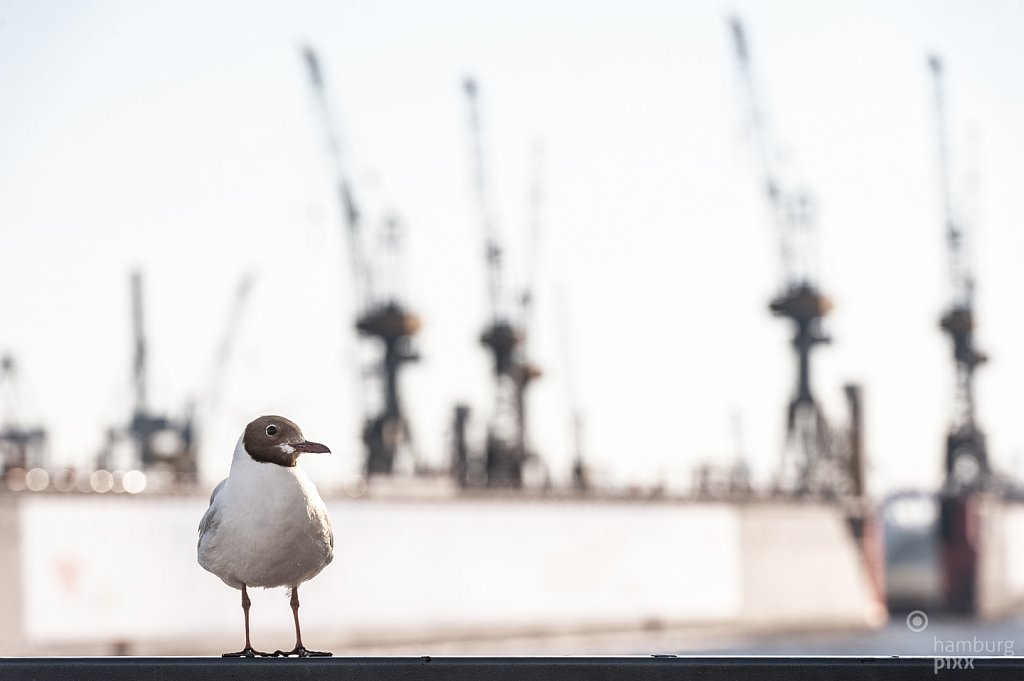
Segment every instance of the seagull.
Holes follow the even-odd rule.
[[[245,647],[237,653],[226,653],[223,657],[288,656],[332,656],[329,652],[310,651],[303,646],[298,615],[298,586],[321,572],[333,559],[333,534],[325,505],[311,480],[296,464],[301,453],[329,453],[327,446],[306,440],[298,426],[287,418],[271,415],[259,417],[247,425],[235,448],[228,477],[219,483],[211,495],[210,506],[199,523],[198,563],[231,587],[240,589],[245,623]],[[249,620],[250,601],[246,587],[276,588],[282,586],[290,589],[296,640],[295,648],[288,652],[263,653],[255,650],[250,643]]]

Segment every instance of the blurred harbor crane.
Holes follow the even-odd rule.
[[[20,395],[17,376],[16,364],[12,356],[4,355],[0,360],[0,394],[3,409],[0,424],[0,474],[6,474],[9,470],[17,468],[24,469],[45,467],[48,452],[47,441],[47,430],[38,426],[27,426],[22,423],[19,413]]]
[[[947,241],[952,297],[951,303],[940,319],[940,327],[952,340],[956,379],[953,420],[946,441],[945,464],[946,485],[954,492],[984,487],[991,473],[984,434],[978,426],[975,417],[974,376],[976,368],[987,361],[987,356],[976,348],[974,340],[974,299],[975,279],[969,261],[968,225],[958,211],[950,185],[950,157],[947,130],[946,104],[943,83],[943,64],[939,57],[931,56],[928,61],[934,88],[940,192],[943,212],[943,225]]]
[[[402,407],[399,385],[399,372],[405,364],[420,359],[412,344],[412,339],[421,327],[421,319],[406,309],[401,302],[397,284],[388,292],[380,286],[381,274],[367,255],[363,231],[363,215],[357,200],[340,136],[340,129],[333,114],[319,58],[310,47],[305,47],[303,53],[312,87],[320,112],[346,233],[357,318],[355,326],[360,335],[377,340],[383,351],[379,361],[374,362],[371,372],[380,382],[380,402],[374,406],[364,406],[366,413],[362,434],[365,451],[364,471],[367,476],[388,475],[394,471],[396,461],[406,454],[417,465],[412,447],[411,433]],[[401,249],[401,223],[392,215],[384,220],[385,235],[384,244],[389,263],[396,268]],[[393,283],[398,281],[397,273],[391,273]],[[364,389],[361,394],[365,396],[370,392]]]
[[[784,458],[784,475],[797,493],[834,496],[850,492],[856,472],[851,470],[851,462],[837,446],[824,414],[812,391],[811,352],[818,345],[831,342],[822,327],[822,321],[832,308],[832,301],[819,290],[813,267],[814,209],[812,199],[806,191],[793,189],[784,182],[776,163],[776,148],[760,105],[747,39],[741,22],[735,17],[730,23],[736,53],[741,85],[763,177],[763,188],[775,229],[778,235],[782,267],[781,291],[770,303],[769,308],[774,315],[791,320],[795,331],[792,341],[797,360],[796,390],[788,405],[786,420],[786,452]]]
[[[529,320],[532,303],[532,281],[528,281],[520,300],[523,307],[523,323],[516,324],[509,309],[504,289],[503,248],[498,227],[491,208],[487,191],[485,155],[479,101],[479,89],[475,80],[467,77],[463,84],[469,111],[469,127],[476,198],[484,235],[490,322],[481,335],[480,341],[492,353],[495,379],[495,403],[487,429],[484,466],[486,485],[494,487],[522,488],[524,467],[529,460],[537,458],[529,451],[526,412],[526,392],[531,382],[540,376],[540,370],[525,359],[524,345],[526,338],[525,322]],[[538,181],[532,193],[535,240],[537,235],[540,194]]]
[[[134,448],[133,462],[129,466],[145,471],[162,470],[172,473],[179,482],[194,483],[197,479],[197,461],[195,445],[194,406],[188,403],[180,420],[152,412],[148,399],[148,344],[145,332],[144,313],[143,282],[141,272],[134,270],[131,274],[131,302],[133,341],[132,373],[134,402],[130,419],[126,426],[108,429],[106,444],[100,454],[98,468],[105,469],[113,468],[113,451],[118,442],[129,438]]]
[[[953,612],[966,614],[975,613],[979,568],[978,524],[983,521],[978,516],[973,497],[975,492],[989,488],[995,479],[990,468],[985,436],[975,420],[974,371],[988,359],[974,345],[974,296],[975,280],[969,261],[967,222],[960,213],[951,188],[946,102],[943,84],[944,71],[941,59],[933,55],[928,60],[934,91],[939,179],[943,224],[948,248],[952,297],[951,303],[940,319],[940,327],[952,340],[956,380],[953,417],[946,439],[944,462],[945,479],[940,501],[939,532],[943,573],[943,590],[946,608]]]

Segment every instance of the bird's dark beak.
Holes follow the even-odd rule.
[[[329,448],[322,444],[308,441],[303,441],[298,443],[292,443],[291,446],[297,451],[305,453],[330,453]]]

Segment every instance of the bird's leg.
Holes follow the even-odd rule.
[[[245,646],[242,651],[231,653],[226,653],[221,656],[225,657],[243,657],[270,656],[270,654],[255,650],[251,645],[250,639],[249,612],[251,604],[245,585],[242,585],[242,606],[244,614],[245,630]]]
[[[297,590],[297,586],[292,587],[290,603],[293,614],[296,634],[296,642],[295,647],[292,651],[284,652],[279,650],[275,652],[275,655],[285,656],[310,657],[330,657],[333,653],[327,652],[310,651],[304,648],[301,638],[301,633],[298,613],[299,607],[299,602]]]

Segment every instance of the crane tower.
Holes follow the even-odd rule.
[[[403,450],[413,459],[411,436],[400,398],[399,373],[404,364],[420,359],[412,345],[412,339],[421,327],[421,319],[404,307],[396,290],[387,291],[381,284],[382,274],[367,255],[363,231],[363,215],[359,207],[328,95],[319,59],[313,50],[307,46],[303,53],[311,83],[320,110],[344,221],[357,309],[356,330],[363,336],[375,339],[382,351],[369,373],[379,382],[379,403],[372,407],[368,407],[362,433],[365,450],[364,472],[369,476],[391,474]],[[400,246],[400,222],[392,215],[383,222],[387,233],[386,246],[391,252],[390,264],[394,265]]]
[[[809,192],[791,187],[784,179],[776,161],[776,149],[760,105],[746,35],[740,20],[733,18],[730,25],[739,69],[740,80],[763,177],[763,190],[778,238],[782,265],[782,280],[779,293],[770,301],[769,308],[774,315],[791,320],[794,331],[792,344],[796,357],[797,374],[794,393],[788,404],[786,418],[786,448],[784,458],[784,484],[798,493],[832,496],[848,492],[851,486],[849,464],[837,449],[825,416],[812,391],[811,353],[814,348],[831,340],[822,327],[824,318],[832,308],[832,302],[818,287],[813,265],[814,205]]]
[[[148,361],[148,340],[146,332],[142,273],[136,270],[131,273],[130,281],[133,342],[132,377],[134,398],[131,417],[127,426],[108,428],[106,441],[100,452],[98,466],[103,469],[112,467],[115,446],[126,439],[130,440],[134,450],[131,466],[146,470],[162,470],[173,474],[176,481],[187,484],[196,482],[198,474],[194,413],[193,404],[186,404],[183,415],[179,420],[155,412],[149,403]]]
[[[975,281],[968,257],[967,223],[958,213],[950,185],[950,158],[946,126],[946,106],[943,82],[943,65],[939,56],[931,56],[928,61],[934,88],[940,192],[943,206],[943,225],[947,242],[952,293],[952,301],[940,320],[940,327],[952,340],[956,379],[953,420],[946,440],[945,465],[946,484],[954,491],[963,491],[985,486],[990,470],[984,434],[977,425],[975,417],[974,376],[976,368],[987,361],[987,356],[974,345],[974,293]]]
[[[492,353],[495,382],[495,404],[487,431],[485,462],[486,485],[497,487],[522,487],[524,465],[531,457],[527,441],[526,397],[527,388],[540,374],[540,370],[525,359],[524,345],[526,338],[525,325],[512,322],[504,289],[503,248],[495,219],[492,213],[487,190],[484,150],[479,101],[479,90],[475,80],[468,78],[463,83],[468,106],[475,190],[484,234],[488,284],[487,289],[491,321],[481,334],[480,341]],[[532,300],[528,286],[521,300],[527,317]],[[536,188],[533,200],[539,201]]]

